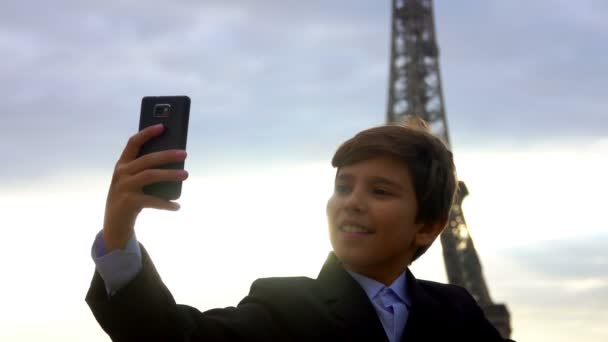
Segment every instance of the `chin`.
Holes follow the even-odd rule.
[[[349,265],[353,267],[365,267],[374,264],[374,257],[368,252],[356,249],[349,248],[345,248],[340,246],[334,246],[334,252],[339,260],[343,263]]]
[[[334,252],[336,256],[342,263],[355,267],[367,267],[375,264],[382,259],[382,255],[378,255],[378,251],[368,244],[350,243],[344,241],[338,236],[331,234],[330,237],[330,241]]]

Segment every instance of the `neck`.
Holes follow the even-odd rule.
[[[383,284],[388,287],[407,269],[407,266],[397,268],[388,270],[375,267],[373,265],[361,267],[343,263],[344,268],[348,270],[362,275],[369,278],[377,281]]]

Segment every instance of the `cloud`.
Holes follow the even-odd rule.
[[[582,319],[587,318],[590,324],[595,324],[595,317],[605,313],[605,308],[608,304],[608,252],[605,248],[608,244],[608,235],[602,233],[567,239],[541,241],[526,247],[510,248],[501,252],[503,257],[501,261],[495,260],[491,263],[502,265],[500,273],[491,285],[501,294],[497,298],[511,304],[515,316],[519,310],[521,314],[538,316],[555,310],[560,311],[566,308]]]
[[[282,158],[326,158],[340,142],[360,129],[383,122],[386,104],[390,22],[390,4],[365,1],[241,1],[237,2],[205,1],[146,2],[110,1],[99,3],[64,0],[49,6],[31,6],[26,1],[0,4],[0,41],[3,111],[0,123],[5,129],[0,137],[0,152],[9,159],[0,174],[10,177],[58,172],[67,168],[109,168],[126,140],[136,130],[141,96],[186,93],[194,100],[189,145],[211,159],[228,156],[238,159],[245,155],[272,155]],[[453,138],[460,144],[476,144],[480,141],[535,140],[565,135],[596,135],[604,133],[606,100],[602,92],[605,48],[594,43],[607,32],[599,18],[605,9],[591,2],[577,3],[577,15],[567,16],[548,1],[522,7],[497,2],[468,2],[460,4],[435,4],[447,113]]]
[[[517,340],[530,340],[534,337],[559,341],[579,340],[584,341],[604,341],[608,332],[605,327],[607,317],[606,308],[608,304],[608,253],[605,248],[608,244],[608,235],[603,233],[581,235],[572,238],[537,241],[527,246],[515,247],[504,249],[492,255],[484,254],[485,275],[494,301],[506,304],[511,314],[511,322],[514,333],[513,338]],[[543,226],[529,229],[545,229]]]
[[[331,125],[321,125],[325,121],[341,121],[351,128],[358,114],[365,123],[371,120],[361,113],[370,113],[370,80],[383,78],[384,64],[369,63],[365,45],[354,44],[365,35],[368,41],[378,29],[373,25],[359,25],[355,22],[337,24],[324,12],[313,13],[314,8],[300,5],[290,8],[300,14],[292,18],[285,16],[286,7],[247,2],[240,5],[227,5],[223,2],[180,2],[140,8],[133,3],[111,2],[95,6],[66,2],[47,10],[39,6],[30,13],[28,6],[16,4],[3,13],[3,41],[7,43],[3,73],[6,81],[1,89],[6,95],[3,127],[11,127],[1,139],[17,148],[2,150],[14,161],[13,165],[30,165],[35,152],[37,167],[24,167],[26,173],[35,175],[35,169],[51,170],[65,161],[83,165],[108,165],[108,158],[98,158],[112,150],[113,158],[136,127],[139,98],[152,94],[189,94],[193,100],[191,145],[199,145],[203,151],[224,155],[227,151],[207,146],[226,146],[226,150],[245,151],[260,148],[274,151],[279,146],[302,146],[319,131],[324,136],[317,140],[334,148]],[[384,91],[379,89],[371,98],[383,99]],[[362,103],[347,100],[357,97]],[[27,16],[25,21],[13,19]],[[4,170],[13,175],[15,170]]]
[[[608,234],[599,234],[591,236],[584,236],[568,239],[562,239],[554,241],[547,241],[531,246],[518,248],[510,252],[518,262],[525,264],[527,268],[535,272],[554,279],[572,280],[572,288],[579,288],[584,289],[602,286],[608,289],[608,249]],[[593,282],[588,279],[604,279],[606,283],[599,281]]]
[[[608,28],[597,19],[606,15],[608,8],[590,0],[564,6],[566,2],[538,1],[531,3],[523,1],[496,1],[482,2],[466,1],[436,7],[437,23],[448,115],[455,139],[470,145],[482,140],[526,140],[558,139],[564,136],[603,136],[607,125],[605,112],[608,102],[601,94],[603,80],[598,75],[608,72],[608,63],[604,57],[607,48],[596,42],[606,39]],[[591,15],[595,20],[587,20]]]

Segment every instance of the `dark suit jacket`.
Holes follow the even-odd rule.
[[[176,304],[171,294],[162,282],[148,254],[142,246],[143,268],[134,280],[109,299],[103,281],[97,271],[94,275],[86,300],[98,322],[114,341],[388,341],[380,321],[370,301],[361,287],[343,268],[334,254],[330,253],[317,279],[302,277],[272,278],[258,279],[252,284],[250,292],[237,306],[201,312],[194,308]],[[474,300],[467,291],[460,287],[415,279],[409,270],[407,276],[408,289],[412,304],[402,341],[503,341],[499,334],[485,318]]]

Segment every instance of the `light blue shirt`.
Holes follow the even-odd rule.
[[[132,236],[123,250],[115,250],[109,253],[107,253],[101,230],[97,235],[93,244],[91,254],[96,266],[96,269],[103,279],[105,284],[106,292],[111,296],[130,282],[135,278],[142,268],[142,262],[141,249],[135,235]]]
[[[406,276],[405,271],[388,287],[381,283],[357,273],[349,271],[347,272],[359,283],[372,303],[390,342],[399,342],[409,315],[409,310],[411,306],[407,292]],[[107,253],[103,239],[102,232],[98,232],[93,244],[91,254],[97,270],[104,281],[107,294],[111,296],[132,281],[142,269],[142,262],[141,249],[135,235],[132,236],[123,250],[117,250]]]
[[[388,338],[390,342],[396,342],[400,341],[409,315],[409,310],[411,306],[411,302],[407,292],[407,279],[405,270],[389,287],[375,280],[351,271],[347,271],[360,285],[363,289],[372,303],[381,322]]]

